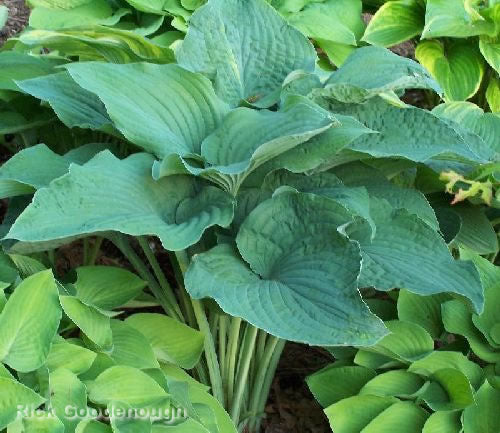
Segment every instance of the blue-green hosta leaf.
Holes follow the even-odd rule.
[[[35,29],[50,30],[58,30],[66,28],[88,26],[102,23],[113,14],[109,3],[105,0],[94,0],[76,7],[67,9],[56,8],[38,7],[33,8],[30,15],[29,22],[30,27]]]
[[[366,222],[356,223],[348,228],[349,236],[359,242],[363,258],[363,265],[359,283],[361,287],[374,287],[379,290],[390,290],[394,288],[405,288],[414,293],[428,295],[446,292],[457,293],[469,298],[478,312],[483,310],[483,288],[473,263],[454,260],[441,236],[418,217],[410,214],[405,210],[392,210],[385,204],[378,203],[377,210],[371,213],[378,231],[372,240]]]
[[[384,92],[396,92],[410,88],[431,89],[441,94],[441,88],[424,68],[413,60],[399,56],[384,48],[372,46],[358,49],[348,58],[338,70],[334,72],[326,82],[323,89],[312,90],[311,96],[319,96],[332,97],[343,102],[361,102]]]
[[[22,43],[31,47],[44,47],[52,50],[56,50],[67,56],[78,56],[85,60],[102,60],[115,63],[125,63],[147,61],[154,63],[170,63],[174,61],[174,55],[170,48],[157,45],[146,38],[136,33],[102,26],[94,26],[87,29],[54,31],[50,30],[32,30],[23,33],[19,38]]]
[[[498,402],[500,399],[500,391],[494,388],[486,381],[475,395],[475,404],[465,409],[463,415],[463,423],[464,433],[487,433],[497,431],[500,429],[500,418],[496,409],[498,406]]]
[[[305,35],[310,38],[330,41],[341,44],[356,46],[358,41],[363,33],[365,27],[361,17],[362,8],[362,4],[361,0],[326,0],[319,2],[310,2],[301,10],[290,15],[284,14],[290,24],[296,27]]]
[[[254,110],[247,108],[238,108],[230,112],[224,119],[220,127],[204,140],[201,147],[201,154],[206,164],[206,169],[199,169],[184,163],[187,170],[193,174],[200,175],[209,179],[235,194],[248,175],[266,162],[324,132],[335,124],[335,118],[330,113],[300,96],[287,98],[287,105],[283,111]],[[153,172],[156,179],[168,172],[170,158],[160,163],[154,165]]]
[[[140,294],[147,284],[147,283],[131,272],[121,268],[108,266],[84,266],[76,269],[77,275],[77,280],[75,284],[76,292],[76,296],[84,303],[105,310],[111,310],[122,306]]]
[[[47,75],[56,72],[55,68],[60,62],[13,51],[0,52],[0,90],[7,90],[20,91],[14,80],[18,81]]]
[[[376,13],[369,23],[363,36],[363,40],[373,45],[388,47],[403,42],[420,34],[424,27],[425,15],[425,4],[420,0],[397,0],[386,2]]]
[[[470,207],[457,205],[453,209],[461,219],[461,226],[459,231],[452,244],[467,248],[480,254],[487,254],[496,253],[499,248],[497,235],[491,223],[485,214],[483,209],[476,207]]]
[[[58,299],[58,292],[54,278],[51,271],[47,270],[36,274],[26,279],[18,286],[10,297],[0,316],[0,361],[21,372],[27,372],[35,370],[44,364],[48,356],[52,340],[57,330],[61,317],[61,309]]]
[[[54,371],[60,368],[68,370],[77,375],[81,374],[89,370],[95,360],[97,355],[93,352],[77,344],[73,344],[58,336],[53,341],[53,342],[45,364],[50,371]]]
[[[75,63],[67,67],[73,79],[85,89],[96,94],[104,103],[111,119],[127,139],[160,157],[175,153],[182,155],[201,152],[201,143],[219,124],[227,111],[227,106],[217,98],[208,80],[201,75],[187,71],[176,65],[154,65],[146,63],[123,65],[100,63]],[[127,93],[122,92],[116,85],[117,80],[128,89]]]
[[[135,154],[124,160],[119,160],[106,150],[83,166],[72,165],[68,174],[52,182],[50,187],[38,190],[32,202],[12,227],[6,238],[32,242],[42,242],[52,240],[62,240],[66,238],[113,230],[133,235],[157,235],[168,250],[179,250],[198,242],[206,228],[214,225],[229,226],[233,216],[233,201],[229,195],[213,187],[198,188],[197,180],[184,176],[173,176],[156,181],[151,178],[152,156],[145,154]]]
[[[96,378],[96,380],[88,384],[88,397],[90,401],[100,404],[107,404],[116,401],[127,403],[135,407],[143,407],[152,406],[158,409],[168,402],[169,396],[166,392],[155,380],[145,373],[138,369],[126,366],[115,366],[106,370]]]
[[[218,246],[206,253],[195,256],[186,275],[186,287],[194,298],[213,297],[227,313],[243,318],[256,326],[282,338],[305,342],[315,345],[370,345],[383,337],[386,332],[382,322],[372,314],[362,300],[356,288],[360,262],[359,250],[338,233],[337,229],[353,218],[342,206],[327,198],[306,194],[293,193],[280,195],[261,204],[244,220],[237,237],[237,244],[244,261],[233,248],[227,244]]]
[[[415,107],[398,108],[376,97],[363,104],[334,104],[330,107],[333,112],[354,117],[371,129],[380,132],[377,134],[361,136],[347,147],[352,150],[365,153],[378,158],[399,156],[417,162],[432,163],[431,159],[444,155],[450,155],[477,162],[485,162],[492,157],[492,153],[478,136],[472,136],[448,121],[444,120],[429,112]],[[400,127],[405,124],[405,128]]]
[[[124,323],[134,328],[144,335],[151,345],[158,360],[166,362],[172,363],[186,369],[191,369],[197,364],[203,351],[204,337],[200,332],[164,315],[149,313],[140,313],[129,316]]]
[[[314,71],[316,55],[312,45],[304,35],[290,25],[264,0],[212,0],[204,6],[198,9],[190,19],[187,36],[176,54],[178,63],[188,69],[206,74],[214,83],[216,94],[235,107],[242,100],[257,103],[279,89],[286,76],[294,70]],[[267,106],[271,105],[277,100],[272,100]],[[254,41],[249,45],[248,40]]]
[[[372,369],[359,366],[338,366],[334,363],[315,373],[307,377],[306,381],[308,386],[315,398],[323,407],[327,407],[341,400],[358,394],[365,384],[376,376],[376,372]]]
[[[91,159],[95,154],[102,150],[102,145],[88,145],[84,146],[89,152],[87,156],[81,157],[71,152],[63,156],[58,155],[51,150],[44,144],[39,144],[18,152],[10,159],[0,167],[0,197],[3,198],[34,193],[38,189],[49,186],[51,181],[67,173],[72,162],[84,163]]]
[[[140,332],[133,327],[126,323],[118,320],[112,320],[111,325],[113,344],[113,349],[109,356],[119,365],[125,365],[141,369],[154,368],[159,368],[159,364],[156,358],[152,348],[147,338]]]
[[[104,314],[99,310],[91,306],[86,305],[77,298],[72,296],[60,296],[60,302],[65,313],[86,336],[96,345],[106,350],[110,350],[112,343],[112,335],[109,316]]]
[[[49,380],[50,382],[50,404],[55,414],[65,426],[65,431],[73,432],[80,420],[78,417],[67,416],[73,413],[78,413],[78,411],[83,411],[87,409],[87,393],[85,385],[81,382],[73,372],[65,369],[58,369],[50,374]],[[71,408],[71,412],[68,414],[67,406]]]
[[[450,101],[461,101],[471,98],[479,89],[484,73],[485,67],[483,58],[475,43],[468,40],[455,40],[446,44],[438,40],[430,40],[419,43],[416,49],[415,55],[419,62],[427,68],[444,90],[445,100]]]
[[[432,113],[453,121],[465,127],[482,138],[489,147],[496,152],[500,152],[500,144],[498,138],[500,135],[500,118],[492,113],[486,113],[476,105],[469,102],[452,102],[439,105],[432,110]]]
[[[422,34],[422,38],[452,37],[457,38],[465,38],[478,35],[487,34],[493,36],[495,35],[495,23],[488,20],[475,20],[467,11],[465,5],[466,1],[462,0],[428,0],[426,4],[425,27]]]
[[[17,85],[25,92],[39,99],[48,102],[62,122],[70,128],[74,127],[87,128],[95,130],[112,130],[111,125],[111,121],[103,104],[96,95],[84,89],[76,84],[67,72],[60,72],[58,73],[22,81],[16,81]]]
[[[462,430],[462,424],[460,418],[461,411],[439,411],[431,414],[427,420],[423,428],[422,433],[460,433]]]
[[[2,391],[0,394],[0,428],[3,429],[9,424],[15,420],[18,415],[18,405],[28,408],[31,407],[37,408],[46,400],[29,388],[12,379],[0,377],[0,386]]]

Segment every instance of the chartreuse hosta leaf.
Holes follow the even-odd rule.
[[[483,310],[483,288],[473,263],[454,260],[441,236],[418,217],[405,210],[394,210],[381,201],[374,202],[376,207],[372,209],[371,215],[377,228],[376,236],[372,238],[366,222],[356,222],[347,229],[350,238],[359,242],[363,258],[363,265],[359,283],[361,288],[372,286],[379,290],[389,290],[395,287],[403,287],[416,294],[427,295],[445,292],[457,293],[469,298],[478,312]]]
[[[57,418],[47,412],[41,411],[34,416],[19,419],[8,427],[8,433],[10,433],[11,427],[14,432],[21,431],[24,433],[64,433],[65,427],[63,423]],[[16,430],[16,428],[22,428],[22,430]]]
[[[425,27],[423,31],[422,38],[429,38],[445,37],[464,38],[485,34],[495,36],[495,22],[485,19],[478,19],[477,12],[471,16],[472,9],[467,10],[466,5],[467,1],[461,0],[428,0],[426,4]]]
[[[377,95],[389,92],[396,92],[410,88],[418,88],[431,89],[441,94],[441,88],[424,68],[413,60],[399,56],[384,48],[371,46],[358,49],[344,62],[341,68],[334,72],[326,82],[324,88],[312,91],[312,96],[322,96],[331,97],[344,102],[361,102]]]
[[[179,64],[188,69],[206,74],[214,83],[216,93],[224,100],[233,106],[237,105],[243,100],[265,106],[271,106],[277,99],[270,96],[273,92],[278,92],[285,77],[291,72],[298,69],[309,71],[314,71],[316,54],[311,43],[298,30],[291,26],[264,0],[212,0],[196,11],[191,18],[187,35],[176,55]],[[253,41],[251,45],[247,44],[249,40]]]
[[[65,174],[69,171],[70,164],[74,162],[79,163],[84,163],[91,159],[97,153],[103,149],[103,145],[89,145],[83,146],[89,151],[87,155],[78,154],[72,151],[63,156],[56,154],[44,144],[39,144],[23,150],[17,153],[10,159],[0,167],[0,197],[3,198],[34,193],[38,189],[49,186],[52,180]]]
[[[73,431],[79,422],[77,417],[73,418],[68,416],[67,407],[69,406],[76,413],[87,408],[87,393],[85,385],[81,382],[75,374],[68,370],[64,369],[58,369],[51,373],[49,378],[50,384],[50,404],[55,414],[63,423],[65,427],[65,431]]]
[[[103,60],[116,63],[125,63],[147,61],[154,63],[170,63],[174,61],[172,49],[155,44],[148,39],[136,33],[128,31],[101,26],[92,26],[86,29],[53,31],[49,30],[33,30],[23,33],[19,38],[22,43],[30,47],[43,47],[58,51],[67,56],[77,56],[87,60]]]
[[[204,338],[200,332],[164,315],[149,313],[139,313],[128,317],[125,322],[126,324],[142,333],[151,345],[156,356],[161,361],[175,364],[183,368],[190,369],[194,367],[198,362],[203,350]]]
[[[424,27],[425,15],[425,3],[420,0],[396,0],[386,2],[376,13],[369,23],[363,36],[363,40],[373,45],[388,47],[405,41],[420,34]]]
[[[108,113],[117,128],[127,139],[159,157],[163,157],[173,153],[184,155],[200,153],[202,141],[219,125],[228,108],[215,94],[208,79],[199,74],[190,72],[176,65],[156,65],[144,63],[121,65],[101,63],[75,63],[67,67],[69,72],[74,80],[85,89],[96,94],[105,105]],[[126,93],[122,92],[115,84],[118,80],[130,90]]]
[[[468,99],[474,95],[479,89],[484,73],[485,67],[483,58],[475,43],[469,40],[457,40],[446,43],[438,40],[422,41],[417,47],[415,55],[419,62],[427,68],[442,87],[447,101],[460,101]]]
[[[47,358],[53,338],[58,328],[61,317],[61,309],[58,298],[58,292],[54,278],[50,269],[36,274],[26,279],[14,290],[0,316],[0,360],[14,369],[21,372],[27,372],[35,370],[44,364]]]
[[[76,296],[84,303],[105,310],[110,310],[120,307],[140,294],[146,286],[146,282],[131,272],[121,268],[106,266],[84,266],[76,269],[77,275],[77,280],[75,284],[76,292]]]
[[[18,415],[18,405],[25,407],[32,407],[37,408],[46,400],[32,390],[13,379],[0,377],[0,386],[2,390],[0,394],[0,428],[4,429],[9,424],[15,420]]]
[[[201,147],[201,155],[206,163],[204,169],[191,166],[188,162],[184,161],[184,167],[189,172],[209,179],[235,195],[241,185],[248,175],[266,162],[324,132],[330,128],[338,126],[333,115],[305,98],[298,96],[289,96],[285,102],[285,106],[281,111],[255,110],[247,108],[238,108],[230,112],[224,119],[221,125],[213,133],[203,140]],[[172,158],[167,157],[162,163],[155,163],[153,174],[156,179],[169,174]]]
[[[379,98],[373,98],[363,104],[345,104],[329,101],[330,108],[333,112],[354,117],[371,129],[379,133],[362,136],[348,145],[349,149],[368,154],[375,157],[390,157],[399,156],[416,162],[435,163],[432,159],[446,154],[449,160],[455,158],[478,162],[486,162],[494,154],[477,135],[472,134],[466,135],[466,130],[460,129],[458,125],[442,119],[427,111],[415,107],[399,108],[388,103]],[[401,127],[404,123],[405,129]]]
[[[226,312],[243,318],[255,325],[277,336],[316,345],[372,344],[385,335],[386,331],[381,321],[372,314],[362,300],[357,289],[357,278],[360,268],[360,254],[357,246],[338,233],[338,228],[352,220],[352,216],[340,205],[329,199],[309,194],[282,194],[259,205],[242,224],[236,240],[239,252],[229,245],[220,245],[206,253],[195,256],[186,275],[186,287],[194,298],[213,297]]]
[[[233,217],[233,201],[228,194],[213,187],[203,187],[195,179],[185,176],[172,176],[155,182],[151,176],[152,156],[145,154],[135,154],[124,160],[119,160],[107,151],[103,151],[84,166],[72,165],[68,174],[52,182],[49,187],[37,191],[32,204],[27,208],[12,227],[6,238],[32,242],[40,242],[114,230],[133,235],[155,234],[161,239],[164,246],[170,250],[181,250],[197,242],[208,227],[215,225],[228,226]],[[101,188],[108,184],[106,191]]]
[[[500,113],[500,79],[497,77],[490,77],[490,81],[485,94],[488,104],[492,112],[496,114]]]
[[[476,105],[469,102],[454,102],[439,105],[432,110],[434,114],[454,121],[467,128],[482,138],[493,151],[500,152],[500,145],[498,142],[498,137],[500,133],[500,118],[492,113],[486,113]]]
[[[66,71],[50,75],[16,82],[19,87],[27,93],[50,104],[61,121],[70,128],[74,127],[87,128],[98,130],[111,131],[111,121],[103,104],[96,95],[84,89],[76,84]]]
[[[96,358],[96,353],[79,345],[71,343],[59,336],[56,336],[52,343],[52,345],[46,361],[46,365],[50,372],[59,369],[64,369],[72,372],[77,375],[79,375],[89,370]]]

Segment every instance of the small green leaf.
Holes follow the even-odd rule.
[[[29,388],[12,379],[0,377],[0,389],[2,390],[0,394],[0,428],[3,429],[9,424],[15,420],[18,414],[18,406],[22,406],[23,408],[38,407],[46,400],[37,394]]]
[[[176,53],[178,63],[189,70],[206,73],[214,83],[216,93],[232,106],[238,105],[241,100],[258,103],[262,99],[279,90],[286,76],[294,70],[314,71],[316,55],[312,45],[298,30],[291,26],[264,0],[212,0],[197,10],[190,19],[188,33],[180,48]],[[265,23],[265,32],[261,31],[262,23]],[[253,41],[250,48],[247,43],[248,39]]]
[[[77,280],[74,285],[76,289],[76,295],[83,303],[105,310],[111,310],[122,306],[139,295],[146,286],[147,283],[131,272],[121,268],[109,266],[84,266],[76,269],[77,276]]]
[[[18,371],[27,372],[35,370],[44,364],[49,353],[52,340],[57,330],[61,317],[61,309],[58,298],[58,292],[54,278],[51,271],[47,270],[36,274],[26,279],[18,286],[10,297],[0,316],[0,359],[6,364]]]
[[[109,356],[118,364],[129,366],[141,369],[156,368],[160,368],[152,347],[147,338],[140,332],[133,327],[126,323],[118,320],[112,320],[111,325],[113,345],[113,349]]]
[[[473,20],[471,16],[467,13],[464,0],[428,0],[426,4],[425,27],[422,34],[422,38],[432,38],[443,37],[464,38],[484,34],[495,35],[495,24],[488,20]]]
[[[490,78],[490,81],[486,91],[486,97],[488,104],[490,108],[493,113],[500,113],[500,81],[498,77],[494,76]]]
[[[484,73],[485,68],[483,59],[476,45],[468,40],[455,40],[445,45],[445,42],[434,40],[421,42],[417,47],[415,55],[419,62],[427,68],[444,90],[446,101],[461,101],[466,100],[475,95],[479,89]]]
[[[126,319],[125,323],[136,329],[144,335],[151,345],[156,356],[161,362],[170,362],[186,369],[191,369],[197,364],[203,350],[204,338],[200,332],[164,315],[152,313],[139,313],[130,316]]]
[[[433,413],[427,420],[421,433],[460,433],[462,428],[459,411],[439,411]]]
[[[88,388],[89,396],[89,400],[99,404],[107,404],[116,401],[127,403],[135,407],[145,407],[156,404],[163,405],[169,401],[169,396],[161,386],[148,375],[140,370],[131,367],[123,366],[116,366],[108,369],[98,376],[94,382],[89,383]],[[161,406],[154,406],[158,408]]]
[[[309,388],[318,402],[325,408],[346,398],[358,394],[365,384],[376,376],[375,370],[359,366],[338,366],[333,364],[307,377],[306,381]]]
[[[375,395],[385,397],[409,398],[417,393],[423,386],[425,382],[421,377],[413,373],[403,370],[395,370],[377,375],[369,381],[360,389],[359,394],[362,395]]]
[[[60,296],[60,301],[64,311],[69,318],[75,323],[90,340],[98,346],[108,350],[111,346],[112,342],[112,335],[110,325],[110,318],[95,308],[84,304],[78,298],[71,296]]]
[[[79,380],[75,374],[68,370],[64,369],[58,369],[50,374],[50,401],[51,407],[56,415],[65,426],[65,431],[74,431],[77,425],[80,421],[78,417],[70,417],[66,408],[70,407],[73,414],[77,414],[81,411],[87,409],[87,394],[85,385]]]
[[[500,391],[492,388],[488,382],[486,381],[475,395],[476,404],[472,405],[464,410],[463,417],[463,423],[464,433],[488,433],[498,431],[500,428],[500,417],[499,417],[496,409],[500,400]]]
[[[366,29],[363,40],[373,45],[388,47],[403,42],[420,34],[424,28],[425,16],[425,8],[420,0],[398,0],[396,1],[388,1],[376,12]]]
[[[68,370],[77,375],[81,374],[89,370],[97,356],[95,353],[79,345],[70,343],[66,340],[58,336],[57,335],[52,344],[49,354],[47,358],[46,365],[49,371],[54,371],[60,368]]]

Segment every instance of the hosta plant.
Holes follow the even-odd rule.
[[[468,204],[451,210],[439,172],[452,170],[466,177],[481,164],[497,162],[497,148],[485,134],[444,115],[405,105],[399,98],[406,89],[417,88],[441,93],[441,88],[421,65],[375,46],[356,50],[337,71],[326,77],[316,71],[317,56],[312,43],[264,0],[211,0],[192,15],[185,39],[175,47],[175,64],[130,56],[129,45],[112,45],[112,52],[102,47],[108,38],[68,46],[85,51],[75,63],[45,50],[36,56],[19,51],[0,53],[0,61],[31,63],[24,76],[13,68],[0,75],[0,83],[14,102],[20,128],[19,143],[25,147],[0,168],[0,197],[9,199],[9,209],[2,226],[4,248],[12,255],[39,255],[56,264],[59,247],[82,238],[86,265],[92,264],[104,238],[114,243],[145,282],[165,314],[141,319],[143,312],[124,320],[150,339],[157,361],[180,362],[164,352],[158,340],[174,341],[187,350],[192,343],[202,343],[204,354],[183,364],[227,411],[235,426],[221,425],[206,408],[198,408],[184,385],[182,407],[193,405],[206,431],[258,430],[273,377],[286,339],[321,346],[374,346],[392,333],[371,301],[398,287],[412,294],[454,296],[468,300],[471,313],[481,315],[484,309],[483,283],[472,260],[456,260],[449,247],[466,247],[477,253],[497,254],[498,240],[482,209]],[[114,319],[113,306],[93,305],[92,294],[79,295],[78,289],[58,301],[72,322],[83,331],[85,346],[107,353],[120,341],[107,326]],[[166,275],[155,254],[158,243],[168,252],[173,273]],[[81,306],[94,308],[90,325],[76,315]],[[190,334],[179,337],[160,323],[165,320]],[[126,384],[134,380],[104,372],[104,378]],[[151,377],[174,395],[159,373]],[[156,403],[160,397],[153,391],[143,393]],[[58,136],[47,132],[47,125],[63,132]],[[487,241],[474,230],[478,220]],[[97,404],[108,404],[113,398],[98,397]],[[119,426],[111,420],[113,431],[133,427]],[[451,228],[444,215],[455,214]],[[87,59],[88,47],[98,54]],[[33,125],[34,116],[47,124]],[[20,40],[27,45],[28,32]]]
[[[492,112],[499,112],[499,82],[500,62],[499,46],[500,18],[500,5],[497,0],[480,1],[472,0],[394,0],[385,2],[378,2],[375,15],[367,27],[362,40],[374,45],[388,47],[416,38],[420,39],[417,46],[415,55],[419,62],[427,68],[443,88],[446,102],[464,101],[477,95],[475,99],[484,108],[489,107]],[[365,1],[368,7],[373,6],[373,2]]]
[[[482,314],[470,312],[470,305],[462,299],[445,294],[422,297],[403,290],[393,294],[397,301],[379,300],[376,307],[384,311],[386,325],[393,333],[371,347],[333,352],[339,359],[308,378],[309,387],[325,410],[334,432],[351,433],[377,431],[396,424],[400,432],[482,433],[497,431],[500,427],[496,409],[500,403],[500,377],[497,329],[499,325],[498,306],[498,267],[473,252],[462,250],[462,255],[473,260],[481,276],[485,289],[485,307]]]

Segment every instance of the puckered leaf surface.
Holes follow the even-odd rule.
[[[236,106],[242,100],[257,102],[279,89],[286,76],[291,72],[298,69],[310,71],[314,70],[316,55],[312,45],[304,35],[290,25],[264,0],[211,0],[208,4],[198,9],[190,19],[188,33],[176,55],[179,64],[191,70],[204,73],[213,81],[217,94],[230,104]]]
[[[173,250],[183,249],[199,240],[206,228],[215,225],[228,226],[233,218],[233,200],[228,194],[213,187],[203,187],[193,178],[185,176],[172,176],[155,182],[150,175],[154,157],[146,154],[135,154],[121,161],[105,150],[83,166],[72,165],[68,174],[52,182],[49,187],[37,191],[32,204],[27,208],[12,227],[6,238],[30,242],[41,242],[91,234],[99,232],[116,231],[132,235],[158,235],[166,249]]]

